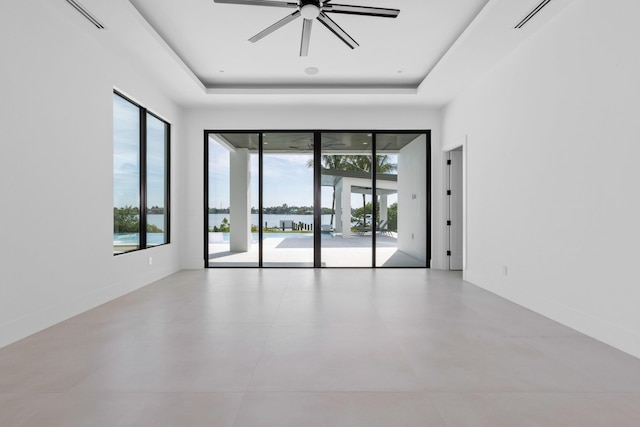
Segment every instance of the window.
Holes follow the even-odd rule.
[[[167,154],[168,146],[169,124],[147,112],[146,164],[146,199],[147,227],[146,240],[147,246],[155,246],[168,243],[168,231],[169,227],[167,207],[168,192],[167,187],[168,156]]]
[[[169,243],[169,146],[170,124],[115,91],[113,95],[114,193],[114,208],[113,251],[114,255]]]

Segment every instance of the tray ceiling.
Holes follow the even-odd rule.
[[[353,15],[334,14],[330,17],[361,45],[352,50],[321,24],[315,21],[312,31],[308,57],[299,57],[302,19],[295,20],[254,44],[248,41],[250,37],[291,13],[291,9],[245,5],[215,3],[211,0],[131,0],[132,4],[205,86],[210,89],[269,88],[370,88],[415,91],[430,71],[489,0],[341,0],[337,3],[401,9],[399,16],[394,19]],[[317,74],[308,74],[305,69],[317,69]]]

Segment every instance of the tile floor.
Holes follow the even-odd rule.
[[[0,350],[0,426],[137,426],[395,426],[640,426],[640,361],[462,281],[458,273],[415,269],[362,270],[264,269],[185,270]]]

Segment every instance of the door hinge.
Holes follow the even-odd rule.
[[[451,220],[447,220],[446,223],[447,226],[451,226],[452,225],[452,221]]]
[[[451,251],[447,251],[446,255],[447,253],[447,256],[451,256],[452,252],[451,254]]]
[[[453,194],[452,193],[451,190],[447,190],[446,194],[449,195]]]
[[[447,159],[447,165],[451,165],[452,163],[453,162],[449,159],[448,161]]]

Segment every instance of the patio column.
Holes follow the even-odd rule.
[[[348,180],[343,178],[342,182],[341,205],[342,238],[351,238],[351,184]]]
[[[249,251],[251,242],[250,211],[250,175],[249,160],[250,158],[249,149],[241,148],[231,152],[230,153],[230,252],[245,252]]]
[[[335,184],[335,212],[334,216],[335,222],[335,233],[342,233],[342,195],[342,178]]]
[[[387,221],[388,219],[388,206],[387,195],[380,195],[379,210],[379,216],[378,221],[382,222],[383,221]]]

